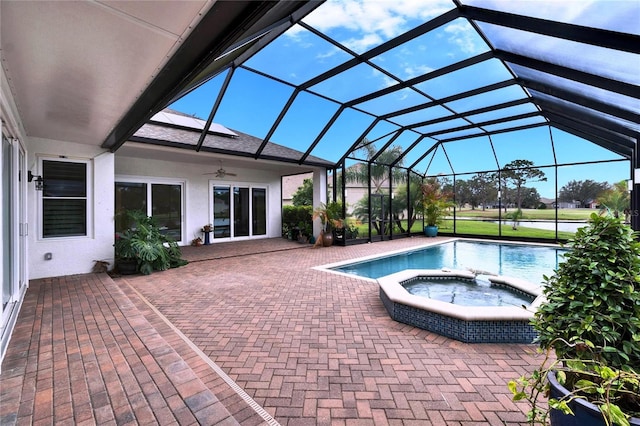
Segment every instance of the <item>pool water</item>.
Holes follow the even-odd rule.
[[[411,294],[453,304],[467,306],[527,306],[534,300],[534,296],[515,291],[507,287],[491,285],[490,281],[481,279],[471,280],[446,278],[444,279],[437,279],[426,277],[421,277],[401,285]]]
[[[521,279],[536,284],[543,283],[543,275],[551,276],[567,250],[552,246],[467,241],[459,240],[423,248],[339,266],[330,269],[340,272],[374,279],[407,269],[438,269],[447,268],[473,271],[481,275],[501,275]]]

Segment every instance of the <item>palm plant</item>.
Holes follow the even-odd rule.
[[[425,180],[421,187],[422,191],[422,200],[424,216],[427,226],[437,226],[448,209],[454,206],[454,203],[450,200],[451,196],[449,193],[442,191],[439,181],[435,178],[432,178]]]
[[[599,202],[601,211],[608,211],[616,217],[619,217],[620,213],[622,212],[630,206],[630,199],[626,181],[624,180],[616,183],[609,189],[600,194],[597,201]]]

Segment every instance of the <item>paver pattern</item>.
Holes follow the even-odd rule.
[[[4,423],[63,424],[259,424],[265,422],[170,327],[177,328],[280,424],[290,425],[525,425],[525,405],[512,402],[506,383],[537,364],[534,345],[507,344],[466,344],[392,321],[379,300],[377,283],[318,270],[314,266],[426,244],[435,240],[417,237],[370,244],[317,249],[280,239],[274,239],[184,248],[183,253],[192,262],[184,267],[146,276],[109,277],[96,274],[32,281],[1,373],[0,420]],[[172,325],[166,324],[145,301],[153,305]]]

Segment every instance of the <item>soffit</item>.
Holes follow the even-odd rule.
[[[207,10],[213,5],[212,0],[141,2],[98,1],[94,2],[0,1],[1,47],[2,63],[26,132],[29,136],[100,145],[130,107],[135,102]]]

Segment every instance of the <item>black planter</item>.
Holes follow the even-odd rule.
[[[138,273],[138,264],[136,259],[126,259],[124,260],[118,260],[116,264],[117,272],[122,275],[132,275]]]
[[[593,404],[583,399],[575,399],[568,405],[576,415],[565,414],[558,410],[551,410],[550,413],[551,426],[604,426],[606,424],[599,409]],[[569,394],[568,390],[558,383],[554,372],[549,372],[548,377],[550,385],[550,397],[560,399],[564,396]],[[640,426],[640,418],[634,417],[630,419],[631,426]]]

